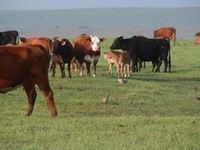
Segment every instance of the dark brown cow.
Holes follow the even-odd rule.
[[[17,38],[19,34],[16,30],[14,30],[10,31],[0,32],[0,45],[5,45],[10,44],[17,45]]]
[[[93,77],[97,76],[96,75],[96,66],[100,56],[100,42],[102,42],[106,40],[105,38],[99,38],[96,36],[90,36],[86,34],[83,34],[75,38],[72,44],[74,48],[74,53],[76,58],[81,66],[80,68],[81,68],[80,74],[82,77],[83,73],[82,69],[83,63],[84,62],[85,62],[87,70],[87,76],[90,76],[90,64],[93,63]]]
[[[200,32],[199,32],[195,34],[195,44],[200,44]]]
[[[176,29],[173,27],[163,27],[159,29],[154,31],[154,38],[157,39],[161,39],[162,37],[162,39],[166,38],[170,41],[172,39],[174,43],[175,46],[176,36]]]
[[[53,117],[57,116],[57,112],[54,101],[53,94],[53,93],[50,87],[48,77],[48,72],[49,64],[50,60],[48,54],[44,48],[45,47],[43,47],[39,45],[27,45],[25,46],[0,46],[0,66],[1,70],[0,77],[0,93],[7,93],[7,92],[15,89],[21,86],[23,86],[28,98],[28,108],[26,114],[28,116],[32,114],[33,109],[37,94],[35,87],[35,83],[39,87],[42,93],[46,99],[48,105],[51,111]]]

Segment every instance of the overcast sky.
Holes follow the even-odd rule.
[[[86,8],[103,8],[110,7],[191,7],[200,6],[200,0],[0,0],[0,10],[25,10],[46,9],[67,9]]]

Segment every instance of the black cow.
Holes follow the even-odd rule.
[[[73,46],[72,45],[69,41],[68,39],[58,38],[60,37],[54,37],[53,41],[52,39],[51,47],[51,51],[52,55],[56,55],[60,57],[61,56],[64,63],[68,63],[68,68],[69,76],[71,79],[70,67],[71,61],[74,56]],[[63,64],[58,64],[60,65],[61,73],[61,78],[65,77],[64,66]],[[56,66],[55,62],[52,62],[52,66],[53,72],[55,72],[55,68]]]
[[[0,45],[5,45],[10,44],[17,45],[17,41],[16,43],[17,38],[19,35],[17,31],[15,30],[11,31],[0,32]]]
[[[153,64],[157,64],[157,69],[155,70],[156,72],[160,70],[159,69],[162,63],[162,60],[164,60],[165,66],[164,72],[168,71],[167,70],[168,62],[169,64],[169,71],[171,67],[170,49],[170,45],[168,41],[163,39],[150,39],[137,37],[135,36],[131,38],[125,39],[124,40],[122,36],[116,38],[110,48],[111,50],[118,49],[126,50],[130,52],[132,61],[132,70],[133,72],[138,71],[138,67],[137,63],[138,59],[141,61],[152,61]],[[169,52],[169,62],[167,58]]]

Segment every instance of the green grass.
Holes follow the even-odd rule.
[[[61,79],[59,68],[57,68],[56,77],[53,79],[49,73],[49,78],[58,112],[58,117],[52,119],[50,111],[47,108],[45,99],[37,87],[38,96],[32,116],[26,118],[24,115],[27,108],[27,99],[24,91],[20,88],[16,90],[0,96],[0,118],[1,122],[0,127],[0,145],[1,149],[78,149],[117,150],[138,149],[147,150],[151,149],[194,150],[200,149],[199,140],[200,142],[200,101],[195,99],[200,96],[199,82],[200,66],[200,46],[194,44],[194,40],[178,40],[176,46],[171,45],[172,72],[163,73],[164,68],[162,64],[160,73],[151,72],[152,64],[147,62],[147,68],[137,73],[131,73],[131,75],[127,80],[127,84],[120,84],[117,80],[117,74],[108,75],[108,66],[107,61],[103,59],[103,52],[108,51],[113,39],[108,39],[101,45],[102,51],[102,55],[97,66],[97,74],[96,78],[90,77],[80,77],[73,72],[72,79],[67,78]],[[108,103],[104,104],[99,103],[101,99],[108,92],[110,95]],[[113,71],[116,72],[115,66]],[[83,73],[86,74],[86,69]]]

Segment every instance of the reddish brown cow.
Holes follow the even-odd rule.
[[[35,37],[28,38],[20,37],[19,40],[19,44],[17,45],[26,45],[30,44],[35,45],[40,45],[44,47],[49,53],[50,54],[51,43],[51,39],[50,39],[47,37],[43,37],[39,38]]]
[[[34,37],[28,38],[20,37],[19,40],[19,44],[17,45],[30,45],[28,44],[35,45],[40,45],[44,47],[48,52],[50,55],[51,53],[51,43],[52,43],[51,39],[50,39],[47,37],[39,37],[41,38]],[[64,65],[64,63],[62,57],[59,55],[52,55],[50,56],[52,59],[52,63],[50,69],[51,72],[52,70],[52,77],[56,76],[55,75],[55,69],[56,63],[60,66],[62,74],[62,76],[64,76],[62,70],[62,69]]]
[[[199,32],[195,34],[195,44],[200,44],[200,32]]]
[[[99,38],[96,36],[90,36],[86,34],[82,34],[74,39],[73,44],[72,44],[74,48],[74,53],[76,58],[79,62],[81,71],[80,72],[81,77],[83,74],[82,68],[83,62],[85,62],[87,70],[87,76],[90,76],[90,64],[93,63],[93,77],[97,76],[96,75],[96,66],[100,56],[100,42],[102,42],[106,40],[105,38]]]
[[[154,38],[157,39],[164,38],[162,39],[166,38],[170,41],[172,39],[174,43],[175,46],[176,36],[176,29],[173,27],[163,27],[159,29],[154,31]]]
[[[23,86],[28,98],[28,108],[26,114],[28,116],[32,114],[33,109],[37,94],[35,88],[35,84],[37,84],[45,98],[53,116],[57,116],[57,112],[54,101],[53,94],[53,93],[50,87],[48,77],[48,71],[49,63],[50,61],[49,56],[45,49],[42,46],[38,45],[27,45],[25,46],[0,46],[0,66],[1,70],[0,77],[0,93],[7,93],[7,92],[15,89],[21,86]]]

